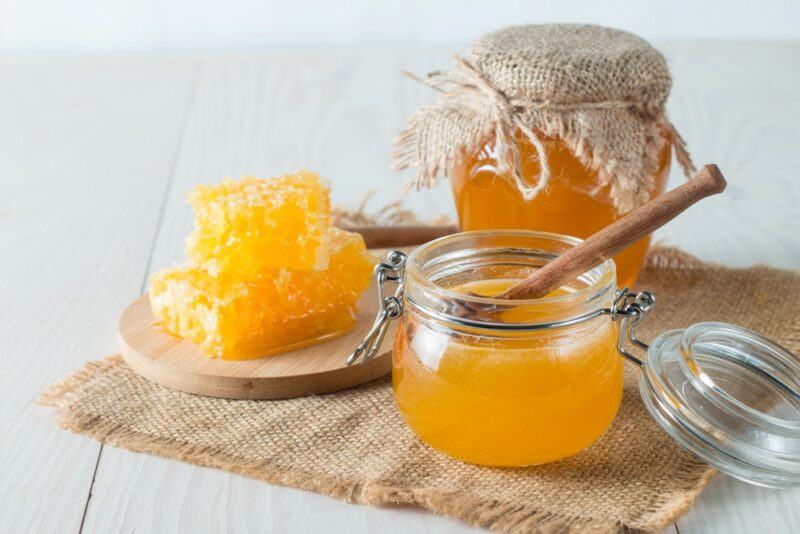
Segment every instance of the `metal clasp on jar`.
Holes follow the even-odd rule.
[[[635,332],[635,328],[653,307],[655,303],[655,295],[650,292],[631,292],[626,286],[616,293],[615,299],[610,309],[606,310],[614,321],[621,318],[622,322],[618,336],[617,349],[621,355],[639,367],[643,367],[643,361],[624,348],[624,341],[627,337],[629,342],[645,351],[649,350],[649,345],[637,338]]]
[[[403,252],[395,250],[388,254],[387,261],[376,265],[375,272],[378,288],[379,309],[372,327],[352,354],[347,359],[347,366],[357,362],[366,363],[378,354],[390,321],[399,318],[403,312],[403,272],[407,256]],[[615,298],[610,308],[601,308],[577,317],[550,323],[530,325],[530,328],[536,330],[574,325],[604,315],[609,315],[612,321],[623,320],[618,336],[617,347],[619,354],[639,367],[643,366],[643,361],[624,348],[625,340],[645,351],[650,347],[635,336],[635,328],[652,308],[655,304],[655,295],[650,292],[632,292],[626,286],[615,293]],[[509,329],[517,330],[524,329],[526,325],[509,325]],[[395,288],[392,294],[388,294],[386,284],[394,284]],[[502,325],[492,325],[493,329],[502,328]]]
[[[374,270],[377,281],[379,306],[375,321],[363,340],[345,362],[350,366],[356,362],[365,363],[376,357],[384,338],[390,321],[399,317],[403,312],[403,272],[407,255],[401,251],[393,250],[388,254],[386,262],[379,263]],[[394,284],[394,290],[392,294],[387,294],[386,284]]]

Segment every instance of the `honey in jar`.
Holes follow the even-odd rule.
[[[616,351],[617,327],[603,316],[566,326],[549,327],[578,316],[595,307],[612,303],[615,288],[614,263],[609,261],[542,299],[493,302],[491,296],[502,292],[553,257],[575,244],[572,238],[532,232],[470,232],[441,239],[419,248],[407,259],[405,279],[406,306],[395,342],[393,356],[393,383],[396,405],[408,424],[424,442],[449,455],[471,463],[499,466],[522,466],[549,462],[577,453],[597,440],[613,420],[621,403],[623,362]],[[479,317],[466,320],[450,314],[454,300],[474,299],[492,309]]]
[[[466,156],[451,168],[449,175],[461,228],[466,231],[493,229],[531,229],[569,235],[585,239],[618,219],[622,214],[614,205],[608,187],[599,186],[598,172],[586,167],[564,142],[556,138],[550,138],[543,141],[552,175],[546,189],[527,200],[507,172],[500,169],[493,143],[487,143],[481,150]],[[633,286],[650,243],[649,235],[614,256],[620,286]],[[528,186],[534,186],[542,173],[535,148],[523,136],[517,135],[516,140],[521,159],[521,178]],[[658,156],[658,166],[647,201],[664,192],[668,180],[671,160],[671,145],[665,142]]]

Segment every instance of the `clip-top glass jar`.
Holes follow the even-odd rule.
[[[549,233],[522,231],[459,233],[424,244],[407,256],[396,250],[377,267],[380,307],[374,326],[347,363],[368,361],[378,353],[390,320],[400,319],[393,352],[393,385],[397,407],[410,427],[424,442],[452,456],[472,463],[500,466],[523,466],[553,461],[576,453],[596,441],[614,420],[622,398],[623,358],[643,368],[640,388],[644,403],[658,424],[682,446],[723,471],[749,482],[776,487],[800,484],[800,360],[785,349],[748,330],[720,323],[700,323],[687,329],[664,332],[649,346],[636,337],[635,327],[653,307],[656,298],[650,293],[632,293],[626,288],[617,291],[614,263],[610,259],[540,300],[503,300],[491,298],[577,243],[578,239]],[[647,352],[644,361],[624,347],[629,343]]]

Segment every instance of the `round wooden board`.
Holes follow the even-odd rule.
[[[280,399],[333,392],[370,381],[388,373],[391,369],[391,341],[394,337],[395,324],[391,325],[380,354],[366,364],[347,366],[344,361],[360,342],[373,323],[377,309],[377,288],[374,281],[359,299],[356,325],[341,337],[313,346],[259,359],[234,361],[209,358],[196,345],[169,334],[159,327],[152,313],[147,295],[142,296],[128,306],[121,316],[119,323],[119,336],[122,357],[133,370],[148,379],[170,388],[201,395],[233,399]]]

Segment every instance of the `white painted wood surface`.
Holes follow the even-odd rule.
[[[512,24],[555,21],[599,24],[633,31],[649,39],[681,39],[697,37],[731,39],[766,38],[800,38],[800,17],[795,0],[761,0],[757,2],[738,2],[732,10],[729,0],[684,0],[632,2],[628,0],[583,0],[557,1],[503,0],[499,3],[480,0],[354,0],[339,3],[326,0],[304,0],[298,3],[279,0],[181,0],[157,1],[105,0],[101,1],[1,0],[3,30],[0,34],[0,48],[16,51],[38,51],[55,50],[76,52],[139,51],[156,52],[206,50],[237,50],[364,46],[376,43],[430,45],[457,42]]]
[[[374,207],[396,198],[402,178],[387,171],[391,139],[409,113],[431,98],[430,91],[399,76],[399,68],[423,72],[448,65],[452,48],[436,49],[285,53],[215,57],[0,57],[0,276],[4,306],[0,313],[0,385],[4,394],[0,407],[0,532],[314,532],[449,532],[470,530],[459,523],[416,510],[347,505],[319,495],[267,485],[235,475],[112,448],[57,430],[52,413],[33,404],[41,388],[87,361],[114,351],[116,315],[143,287],[151,269],[177,261],[192,219],[184,197],[193,184],[246,174],[270,175],[303,166],[317,170],[333,180],[335,201],[353,206],[370,187],[377,190]],[[800,43],[665,43],[676,82],[669,110],[699,162],[715,161],[731,183],[725,195],[705,201],[660,231],[658,237],[709,260],[738,265],[761,263],[800,269]],[[767,527],[770,532],[800,532],[800,490],[761,490],[719,475],[677,526],[681,533],[748,532]],[[453,212],[447,186],[410,196],[407,203],[424,217]]]

